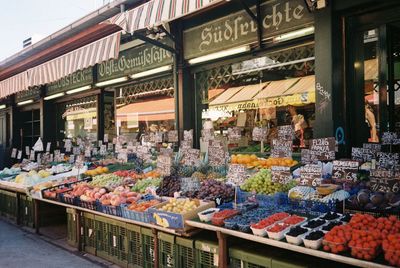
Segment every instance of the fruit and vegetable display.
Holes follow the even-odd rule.
[[[272,182],[272,175],[271,170],[267,169],[262,169],[251,177],[245,181],[241,188],[242,190],[250,192],[255,192],[261,194],[271,194],[279,192],[286,192],[297,184],[295,180],[293,180],[287,184],[283,184],[276,182]]]
[[[173,198],[168,201],[163,206],[158,209],[164,211],[165,211],[182,214],[185,214],[195,209],[200,206],[199,200],[195,199],[191,200],[192,199],[177,199]]]
[[[7,168],[7,167],[0,171],[0,180],[7,178],[13,177],[17,175],[21,172],[21,169],[19,167],[15,167]]]
[[[147,209],[156,205],[160,204],[161,201],[157,199],[153,199],[153,200],[138,202],[136,201],[131,203],[127,208],[129,210],[139,212],[143,212],[147,210]]]
[[[161,179],[159,178],[148,178],[146,179],[142,179],[137,181],[131,189],[133,192],[144,193],[145,193],[148,188],[157,188],[159,187],[161,183]]]
[[[94,176],[104,174],[109,172],[109,169],[106,167],[99,166],[93,169],[90,169],[85,172],[85,175],[90,176]]]
[[[255,155],[243,154],[239,154],[235,155],[235,154],[231,156],[231,163],[234,164],[239,164],[246,165],[247,168],[270,168],[273,166],[283,166],[290,167],[294,166],[298,164],[298,161],[294,160],[290,158],[269,158],[267,159],[259,158]]]
[[[51,176],[51,173],[45,170],[41,170],[38,172],[34,170],[29,171],[31,172],[21,172],[20,174],[16,176],[14,182],[18,184],[21,184],[25,186],[33,186],[39,183],[45,182],[49,180],[48,177]]]
[[[162,179],[161,184],[157,190],[157,194],[161,196],[173,197],[174,195],[174,193],[179,192],[181,188],[181,182],[179,177],[175,176],[167,176]]]
[[[111,190],[121,185],[123,181],[123,178],[114,174],[102,174],[104,175],[100,175],[94,176],[92,180],[89,184],[90,186],[97,187],[104,187],[110,190]]]
[[[100,199],[99,200],[102,205],[110,206],[108,205],[114,206],[118,206],[122,204],[128,204],[136,202],[141,199],[141,195],[140,194],[135,192],[131,192],[130,188],[128,187],[119,186],[112,192],[102,195],[98,198],[95,196],[96,199]]]
[[[202,182],[200,189],[195,191],[191,191],[184,193],[184,195],[190,198],[196,198],[206,200],[214,201],[218,198],[225,201],[230,201],[233,199],[234,195],[234,188],[231,186],[216,180],[212,179]]]

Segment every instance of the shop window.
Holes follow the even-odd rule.
[[[296,130],[295,147],[305,147],[305,141],[313,137],[313,133],[315,113],[315,80],[314,71],[315,67],[314,44],[310,43],[301,46],[288,48],[213,68],[195,73],[196,88],[202,111],[202,125],[207,121],[212,122],[216,135],[227,135],[229,127],[239,127],[242,131],[242,138],[236,143],[231,143],[229,147],[246,147],[260,143],[252,141],[252,131],[254,127],[265,127],[269,128],[267,144],[277,136],[277,126],[292,124]]]
[[[175,106],[173,81],[172,77],[155,79],[140,83],[133,84],[116,89],[116,118],[117,136],[125,136],[126,138],[139,141],[143,133],[150,132],[163,132],[175,129]]]
[[[97,114],[97,101],[96,96],[91,96],[68,102],[60,104],[59,105],[57,110],[59,119],[58,124],[58,135],[59,140],[66,138],[72,139],[77,138],[81,138],[88,139],[93,141],[97,141],[97,131],[98,127]]]

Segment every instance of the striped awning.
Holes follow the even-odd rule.
[[[28,70],[29,86],[36,86],[51,83],[77,71],[111,59],[115,59],[118,58],[121,32],[117,32],[80,48]]]
[[[23,72],[18,74],[2,81],[0,81],[0,99],[8,96],[20,91],[25,90],[28,88],[28,75],[27,70]]]
[[[120,46],[120,40],[121,32],[119,31],[73,51],[54,59],[34,67],[0,82],[0,98],[3,98],[7,96],[21,91],[26,90],[30,87],[38,86],[54,82],[75,72],[105,61],[118,58]]]
[[[143,5],[119,14],[105,21],[105,23],[108,23],[117,25],[127,32],[132,33],[138,30],[160,25],[195,12],[203,8],[216,4],[226,0],[151,0]]]

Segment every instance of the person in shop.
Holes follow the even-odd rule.
[[[307,127],[307,123],[304,117],[304,115],[300,114],[298,114],[295,107],[293,106],[288,106],[288,111],[291,118],[291,124],[293,125],[295,132],[295,140],[294,144],[298,145],[299,147],[303,148],[305,147],[304,136],[304,131]]]

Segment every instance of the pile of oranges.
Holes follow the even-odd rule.
[[[93,176],[104,174],[109,172],[109,169],[106,167],[98,166],[97,168],[88,170],[85,173],[85,175],[95,177]]]
[[[290,167],[298,164],[298,162],[297,161],[290,158],[270,158],[266,159],[260,158],[253,154],[252,155],[246,154],[238,154],[236,155],[232,155],[231,158],[231,163],[234,164],[239,164],[246,165],[248,169],[249,168],[270,168],[273,166],[283,166]]]

